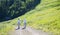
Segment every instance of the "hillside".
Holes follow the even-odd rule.
[[[33,10],[29,12],[22,16],[21,15],[22,20],[24,18],[26,18],[27,20],[27,24],[32,27],[38,29],[40,29],[46,32],[51,32],[55,34],[53,35],[60,35],[60,1],[58,0],[42,0],[41,3],[42,4],[40,4]],[[23,18],[22,18],[22,17],[23,17]]]
[[[14,25],[16,25],[17,21],[18,18],[20,18],[22,21],[25,17],[27,21],[27,25],[33,28],[34,28],[39,30],[43,30],[44,32],[52,32],[53,33],[53,35],[60,35],[60,0],[41,0],[41,3],[40,4],[38,4],[38,6],[35,7],[36,8],[24,14],[24,15],[21,16],[12,20],[6,21],[5,22],[0,22],[0,24],[1,26],[0,27],[1,29],[0,29],[0,32],[2,32],[2,34],[5,34],[6,33],[6,31],[9,31],[11,29],[12,29],[11,26],[14,27]],[[4,28],[4,31],[3,31],[3,28]],[[1,28],[2,26],[3,28]],[[4,24],[6,24],[4,25]],[[6,26],[6,25],[8,25]],[[7,27],[8,26],[8,28]],[[8,29],[6,30],[6,29]],[[4,26],[4,27],[3,26]]]

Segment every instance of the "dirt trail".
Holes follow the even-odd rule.
[[[8,35],[50,35],[46,32],[44,32],[40,30],[36,30],[31,28],[32,27],[28,27],[25,29],[21,29],[23,28],[16,30],[15,30],[11,32],[10,31]]]

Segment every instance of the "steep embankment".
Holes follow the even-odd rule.
[[[27,12],[28,12],[36,7],[36,5],[38,5],[39,4],[41,0],[0,0],[0,22],[13,19],[13,18],[17,18],[19,16],[23,15]]]
[[[21,17],[22,19],[25,18],[27,19],[27,24],[32,27],[38,29],[40,29],[46,32],[53,32],[54,35],[60,35],[60,1],[58,0],[42,0],[41,3],[42,4],[40,4],[33,10],[29,12],[22,16]]]

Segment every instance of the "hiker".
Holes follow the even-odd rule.
[[[20,21],[18,17],[18,24],[17,22],[18,28],[19,30],[20,28]]]
[[[26,27],[26,19],[24,19],[23,22],[24,24],[24,28],[23,29],[27,28]]]

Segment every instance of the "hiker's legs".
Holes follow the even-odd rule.
[[[26,23],[24,23],[24,28],[23,29],[27,28],[26,27]]]
[[[18,29],[20,29],[20,25],[18,25]]]
[[[24,28],[26,28],[26,22],[24,25]]]

